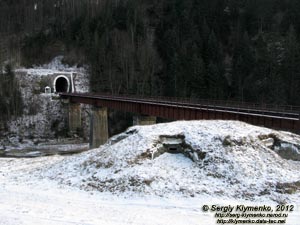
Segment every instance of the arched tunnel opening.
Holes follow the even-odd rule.
[[[61,77],[57,77],[54,82],[54,88],[55,92],[69,92],[69,86],[70,86],[68,78],[64,76],[59,76]]]

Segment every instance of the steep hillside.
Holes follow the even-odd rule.
[[[98,92],[123,93],[145,95],[161,95],[200,98],[238,100],[264,103],[291,104],[299,104],[300,68],[300,46],[299,37],[300,31],[299,0],[263,0],[259,1],[247,0],[157,0],[153,1],[143,0],[88,0],[30,0],[0,1],[0,39],[0,61],[21,64],[29,67],[35,64],[42,64],[57,55],[65,55],[66,62],[90,64],[90,73],[91,91]]]

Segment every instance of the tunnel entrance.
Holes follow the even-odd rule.
[[[62,75],[58,76],[57,76],[54,81],[54,92],[58,93],[59,92],[69,92],[70,87],[70,83],[68,78],[66,76]]]

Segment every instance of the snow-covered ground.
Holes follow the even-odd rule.
[[[164,225],[169,224],[197,224],[204,220],[208,223],[213,220],[209,214],[205,215],[201,210],[201,201],[197,200],[191,201],[187,199],[138,198],[134,199],[117,198],[113,196],[96,194],[92,195],[85,192],[67,188],[68,187],[61,188],[43,181],[43,185],[36,186],[30,185],[9,185],[1,186],[0,191],[1,198],[0,203],[0,224],[10,225],[17,225],[26,224],[31,225],[38,224],[76,224],[80,225],[89,224],[103,225],[118,224],[160,224]]]
[[[202,211],[202,206],[216,204],[223,206],[241,204],[258,206],[262,205],[293,204],[295,208],[289,214],[286,225],[299,225],[300,211],[300,161],[286,160],[282,151],[286,149],[299,155],[300,137],[297,135],[258,127],[235,121],[196,121],[186,122],[182,121],[173,123],[131,127],[126,132],[112,138],[102,147],[72,156],[54,156],[29,159],[18,159],[0,158],[0,224],[217,224],[212,212],[206,213]]]
[[[47,64],[36,66],[31,67],[33,68],[19,68],[15,71],[18,72],[24,71],[30,74],[39,76],[43,76],[56,73],[61,73],[62,71],[66,73],[72,73],[76,72],[77,73],[79,72],[86,73],[85,68],[81,67],[79,67],[76,65],[70,66],[62,63],[62,61],[64,57],[62,56],[58,56],[54,58],[53,59],[53,60]]]

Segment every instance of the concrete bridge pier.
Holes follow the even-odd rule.
[[[156,117],[152,116],[134,116],[133,119],[133,125],[151,125],[156,124]]]
[[[69,131],[71,135],[76,134],[81,128],[82,130],[81,117],[81,110],[80,103],[69,103],[69,119],[68,123],[69,127]]]
[[[92,107],[92,112],[90,124],[90,148],[97,148],[108,140],[109,135],[108,134],[108,111],[106,107]]]

